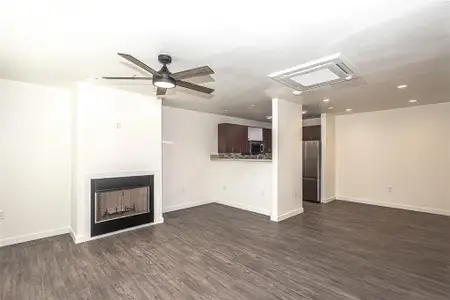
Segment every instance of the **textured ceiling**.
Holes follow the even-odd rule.
[[[65,85],[90,77],[140,75],[144,73],[117,56],[117,51],[130,53],[156,69],[158,68],[157,53],[169,53],[174,57],[169,69],[173,72],[202,65],[209,65],[216,71],[216,75],[190,80],[216,89],[213,95],[206,96],[180,88],[171,90],[164,100],[164,105],[260,120],[271,114],[271,98],[275,97],[303,103],[310,114],[324,112],[343,113],[347,107],[354,112],[370,111],[450,101],[450,5],[448,1],[395,0],[289,1],[222,1],[129,1],[123,2],[96,0],[63,1],[35,1],[15,0],[3,7],[0,14],[0,78],[54,85]],[[337,52],[341,52],[356,68],[363,79],[345,84],[293,96],[291,90],[268,78],[268,74]],[[152,84],[138,82],[115,82],[117,87],[139,93],[154,94]],[[399,90],[395,87],[400,84],[408,84],[408,88]],[[112,84],[97,79],[93,84]],[[408,99],[417,99],[417,104],[409,104]],[[329,103],[322,103],[323,98],[331,98]]]

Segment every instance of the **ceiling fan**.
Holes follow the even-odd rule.
[[[200,92],[210,94],[215,90],[213,89],[188,82],[180,79],[184,79],[214,74],[214,71],[208,66],[204,66],[173,73],[172,74],[166,66],[171,63],[172,59],[168,54],[158,54],[158,61],[163,64],[162,68],[158,71],[155,70],[136,58],[129,54],[123,53],[118,53],[118,55],[144,70],[152,74],[152,77],[139,77],[135,76],[131,77],[102,77],[103,79],[134,80],[152,80],[153,85],[157,87],[156,95],[165,95],[167,90],[179,86]]]

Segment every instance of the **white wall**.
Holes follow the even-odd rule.
[[[439,213],[450,215],[450,186],[449,182],[450,174],[450,103],[439,104],[341,116],[336,117],[336,187],[338,199],[348,200]],[[388,191],[388,185],[392,186],[392,192]]]
[[[77,179],[77,194],[75,199],[77,210],[76,222],[77,228],[72,228],[77,238],[82,240],[90,236],[89,224],[90,212],[89,206],[90,200],[90,188],[89,179],[93,177],[129,176],[150,173],[155,173],[154,183],[155,187],[154,203],[155,217],[155,222],[162,222],[162,183],[161,179],[162,157],[161,101],[153,97],[145,96],[116,89],[88,84],[79,84],[77,88],[76,103],[76,166],[77,174],[73,174]]]
[[[0,244],[5,245],[41,237],[68,232],[70,216],[70,128],[71,120],[70,116],[71,102],[69,90],[4,80],[0,80],[0,138],[1,142],[0,155],[0,210],[4,210],[4,220],[0,222]]]
[[[320,118],[314,118],[312,119],[304,119],[302,125],[303,127],[316,126],[321,125],[321,123],[322,119]]]
[[[276,221],[280,221],[303,212],[302,199],[302,106],[298,104],[279,99],[272,99],[272,115],[273,119],[272,138],[273,160],[273,199],[271,220]]]
[[[321,119],[321,201],[326,203],[331,201],[335,199],[336,194],[335,189],[336,174],[335,159],[335,119],[334,115],[326,114],[322,114]]]
[[[163,162],[163,211],[169,211],[193,206],[214,201],[255,211],[270,214],[271,190],[270,183],[271,173],[271,162],[263,162],[210,161],[210,154],[217,153],[218,149],[218,123],[231,123],[259,127],[271,128],[271,123],[259,122],[168,107],[163,107]]]

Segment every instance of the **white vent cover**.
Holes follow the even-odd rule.
[[[358,76],[355,71],[351,69],[349,62],[344,59],[340,53],[329,56],[297,66],[281,71],[270,74],[269,77],[296,90],[305,91],[328,85],[335,84],[340,82],[352,80],[359,77]]]

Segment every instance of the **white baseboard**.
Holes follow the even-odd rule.
[[[42,231],[34,233],[23,235],[13,237],[5,238],[0,240],[0,247],[5,246],[16,244],[44,238],[55,236],[63,234],[66,234],[70,232],[70,228],[61,228],[59,229]]]
[[[386,202],[382,202],[365,199],[359,199],[346,197],[342,197],[338,196],[336,200],[366,204],[379,206],[393,208],[415,211],[428,213],[441,215],[450,216],[450,210],[444,210],[424,207],[414,206],[402,204]]]
[[[177,205],[169,207],[163,209],[163,213],[174,211],[178,210],[185,209],[202,205],[210,203],[212,203],[212,201],[206,200],[202,201],[198,201],[196,202],[186,203],[181,205]]]
[[[97,236],[93,237],[87,236],[81,236],[83,235],[76,236],[71,230],[71,235],[74,242],[76,244],[82,243],[102,238],[118,234],[125,232],[139,229],[159,224],[163,224],[164,220],[163,218],[152,223],[145,224],[128,228]]]
[[[266,210],[258,208],[240,204],[232,202],[216,201],[214,202],[217,203],[232,207],[236,208],[253,212],[264,215],[269,216],[270,216],[270,212]]]
[[[337,199],[336,198],[334,195],[333,197],[332,197],[325,199],[322,200],[321,203],[329,203]]]
[[[299,208],[299,209],[294,210],[290,212],[282,214],[283,215],[275,216],[271,216],[271,220],[276,222],[280,222],[287,219],[302,213],[304,212],[304,210],[303,208]]]

